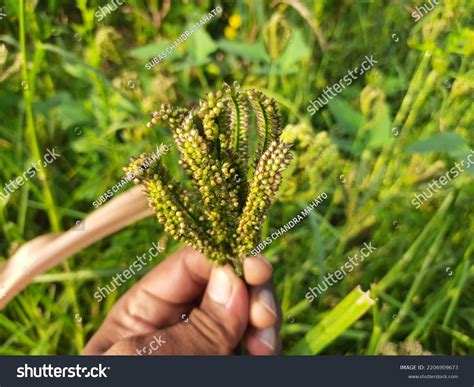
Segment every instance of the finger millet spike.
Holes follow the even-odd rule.
[[[189,175],[194,189],[190,192],[173,179],[160,158],[156,159],[138,175],[134,182],[143,185],[149,204],[166,231],[177,240],[193,247],[217,265],[232,264],[238,273],[242,273],[242,262],[260,239],[261,227],[280,185],[283,171],[291,160],[290,145],[281,141],[281,115],[276,101],[255,90],[241,91],[238,83],[231,85],[224,84],[222,90],[207,94],[205,99],[200,101],[199,106],[191,110],[164,105],[152,115],[152,120],[146,125],[151,128],[160,122],[169,125],[180,156],[179,164]],[[249,169],[249,141],[250,111],[254,112],[259,141],[253,162]],[[128,166],[123,169],[125,173],[136,171],[149,155],[143,154],[137,159],[133,158]]]

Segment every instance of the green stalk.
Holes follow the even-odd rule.
[[[431,59],[431,55],[427,52],[424,52],[415,73],[410,82],[410,84],[399,109],[393,122],[392,127],[399,127],[405,119],[409,112],[410,107],[417,94],[418,90],[422,89],[423,82],[425,78],[425,74]],[[392,153],[396,145],[396,142],[384,145],[380,154],[376,161],[374,168],[369,181],[375,181],[375,185],[378,187],[383,179],[388,164],[387,159]]]
[[[21,73],[22,79],[26,84],[27,88],[23,88],[27,126],[27,136],[32,154],[35,160],[42,160],[37,138],[32,107],[32,101],[31,88],[29,84],[29,78],[27,66],[28,64],[26,49],[25,34],[25,21],[24,0],[21,0],[19,4],[19,18],[20,40],[20,45],[22,60]],[[45,168],[40,161],[38,171],[39,179],[41,184],[44,197],[45,205],[51,225],[52,230],[59,233],[60,229],[59,217],[57,213],[53,195],[48,183]]]
[[[399,301],[393,297],[388,294],[383,292],[379,292],[377,295],[391,307],[400,309],[402,306],[402,302]],[[413,311],[409,311],[408,316],[414,321],[419,321],[420,317]]]
[[[400,164],[402,155],[402,147],[410,129],[413,127],[419,115],[419,112],[435,86],[436,81],[438,78],[438,73],[433,69],[426,78],[420,91],[419,92],[410,112],[402,127],[399,139],[396,143],[393,154],[388,163],[387,170],[385,178],[385,182],[391,182],[394,174]]]
[[[440,326],[440,330],[447,333],[448,334],[453,338],[462,344],[472,349],[474,349],[474,341],[472,338],[465,334],[456,330],[442,326],[441,328]]]
[[[407,340],[414,340],[418,338],[420,334],[426,331],[428,325],[433,322],[434,317],[441,309],[448,298],[448,293],[450,290],[450,286],[445,286],[437,293],[441,295],[441,297],[435,300],[430,308],[419,321],[411,333],[408,335]]]
[[[457,268],[454,280],[446,283],[433,298],[435,300],[428,311],[425,314],[417,323],[414,329],[407,338],[409,340],[416,340],[423,332],[427,332],[427,326],[438,320],[439,315],[443,310],[442,308],[452,295],[453,291],[460,292],[462,288],[462,285],[469,276],[469,267],[470,263],[467,257],[470,256],[466,254],[461,265]],[[456,301],[451,300],[451,303],[457,303],[457,299]],[[445,317],[446,322],[450,321]],[[446,316],[450,317],[447,312]]]
[[[25,185],[25,189],[23,190],[21,198],[19,207],[17,220],[18,228],[22,235],[23,233],[24,235],[24,230],[25,226],[28,207],[28,200],[29,192],[30,190],[29,185]]]
[[[425,242],[425,240],[430,238],[432,232],[439,224],[443,223],[442,220],[453,202],[456,194],[452,191],[445,199],[438,210],[403,256],[381,280],[375,287],[375,292],[384,291],[395,282],[397,281],[403,270],[406,265],[411,262],[420,246]]]
[[[58,282],[77,281],[81,281],[94,280],[100,278],[106,278],[114,275],[117,273],[121,272],[122,268],[118,268],[114,269],[90,270],[82,270],[73,272],[57,273],[49,273],[38,276],[34,278],[33,283],[47,283]]]
[[[376,302],[372,311],[373,317],[373,326],[371,335],[366,352],[366,355],[377,355],[378,344],[382,331],[381,322],[380,324],[379,308]]]
[[[470,262],[469,258],[474,250],[474,242],[471,242],[470,246],[466,251],[463,260],[458,269],[460,274],[459,278],[456,282],[455,287],[449,292],[453,294],[445,316],[442,324],[446,328],[453,314],[459,300],[460,296],[469,276],[469,272]]]
[[[399,311],[397,319],[393,320],[388,328],[381,337],[379,342],[379,346],[384,343],[387,342],[399,326],[402,320],[410,313],[412,305],[412,300],[417,293],[434,259],[439,255],[441,246],[444,240],[445,235],[451,223],[452,217],[450,220],[445,222],[441,227],[441,229],[424,259],[421,267],[417,274]]]

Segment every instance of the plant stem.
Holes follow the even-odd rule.
[[[469,272],[470,262],[469,258],[474,250],[474,242],[472,242],[468,248],[465,253],[463,260],[459,266],[459,279],[457,279],[455,286],[449,293],[452,293],[452,297],[442,324],[443,327],[447,327],[456,307],[463,289],[469,277]]]
[[[418,272],[398,313],[397,319],[393,320],[389,327],[380,338],[378,346],[388,341],[399,326],[402,320],[408,315],[411,310],[412,304],[412,300],[418,291],[425,276],[435,257],[439,255],[441,246],[445,235],[451,223],[452,218],[443,224],[435,240],[428,251],[420,269]]]
[[[27,68],[28,64],[26,49],[25,34],[25,21],[24,0],[21,0],[19,4],[19,18],[20,40],[20,45],[22,60],[22,65],[21,70],[22,80],[26,83],[26,87],[23,87],[27,127],[27,136],[32,154],[35,160],[42,160],[37,138],[32,107],[31,85],[29,83],[29,77]],[[48,183],[45,168],[42,162],[39,162],[38,175],[42,188],[46,208],[51,225],[52,230],[59,233],[60,229],[59,217],[57,213],[53,195]]]

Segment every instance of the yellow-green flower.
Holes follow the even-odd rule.
[[[210,63],[210,64],[206,66],[206,71],[210,74],[215,75],[219,75],[220,73],[220,68],[214,63]]]
[[[230,27],[236,30],[241,27],[242,23],[242,19],[240,15],[238,14],[233,14],[235,15],[231,15],[228,20],[228,23]]]
[[[227,39],[231,40],[235,40],[235,39],[237,35],[237,31],[231,27],[230,26],[226,26],[224,30],[224,34]]]
[[[228,26],[225,27],[224,32],[225,37],[230,40],[235,40],[235,39],[237,35],[237,30],[241,27],[242,23],[242,19],[240,15],[238,14],[234,14],[229,17],[228,22]]]

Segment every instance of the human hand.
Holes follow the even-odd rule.
[[[168,257],[130,289],[112,308],[102,325],[88,343],[83,351],[83,355],[226,355],[233,354],[242,339],[249,354],[256,355],[269,355],[277,353],[280,347],[279,331],[281,320],[281,312],[277,304],[271,282],[272,268],[269,262],[261,256],[245,258],[244,263],[244,274],[246,283],[236,275],[229,264],[222,268],[216,268],[201,254],[186,246]]]

